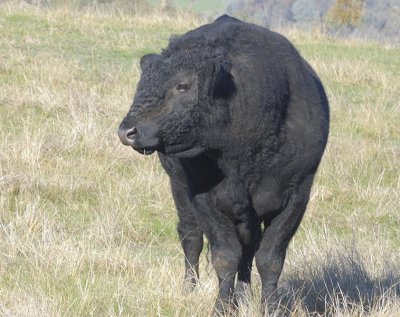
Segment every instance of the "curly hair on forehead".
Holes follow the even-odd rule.
[[[219,58],[223,57],[225,55],[222,47],[215,42],[210,40],[205,37],[199,36],[195,37],[175,36],[171,38],[168,47],[162,51],[161,55],[167,59],[171,58],[175,60],[178,58],[182,58],[182,61],[186,61],[188,59],[193,59],[199,61],[205,61],[210,59]]]
[[[190,52],[191,51],[202,51],[210,53],[210,49],[214,46],[211,42],[204,37],[203,36],[199,37],[194,37],[190,38],[183,36],[172,36],[169,41],[168,47],[163,50],[162,53],[163,56],[168,57],[180,51]]]
[[[171,71],[184,70],[193,70],[197,72],[202,70],[206,62],[217,62],[220,66],[229,71],[231,68],[232,64],[230,60],[226,55],[221,48],[217,48],[213,43],[206,40],[206,39],[197,38],[195,39],[187,39],[175,40],[167,48],[163,50],[161,54],[163,67],[170,68]]]

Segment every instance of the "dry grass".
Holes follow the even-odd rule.
[[[184,32],[204,22],[186,13],[172,15],[159,11],[136,15],[90,10],[79,11],[72,8],[45,9],[8,2],[0,7],[0,316],[208,316],[216,291],[216,280],[211,266],[203,255],[201,284],[198,290],[186,296],[180,293],[183,270],[183,259],[175,229],[176,217],[167,179],[155,157],[143,157],[120,145],[115,130],[128,108],[139,75],[138,58],[146,52],[159,51],[171,34]],[[319,34],[309,34],[283,30],[319,72],[328,90],[332,111],[332,131],[328,148],[317,178],[305,220],[290,247],[280,289],[283,304],[297,316],[399,316],[400,306],[400,177],[399,168],[400,146],[400,81],[399,48],[378,46],[372,43],[338,41]],[[260,281],[254,272],[253,296],[248,305],[239,308],[239,316],[258,316]]]

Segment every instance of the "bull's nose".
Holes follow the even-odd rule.
[[[137,130],[135,127],[127,128],[129,129],[122,128],[120,127],[118,131],[118,135],[120,139],[120,140],[124,145],[133,146],[134,142],[136,136],[138,131]]]

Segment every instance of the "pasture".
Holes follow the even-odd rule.
[[[145,157],[120,144],[116,133],[119,123],[128,110],[140,72],[138,60],[145,53],[158,52],[166,45],[170,35],[182,33],[207,22],[188,13],[157,10],[141,14],[127,14],[113,10],[106,12],[93,9],[78,10],[74,7],[42,8],[10,2],[0,3],[0,316],[208,316],[216,294],[216,278],[204,250],[201,260],[199,289],[188,295],[182,295],[183,257],[175,228],[177,219],[166,176],[155,155]],[[327,149],[319,170],[305,217],[290,246],[280,286],[283,302],[296,316],[308,316],[315,313],[325,316],[399,316],[400,300],[400,48],[359,40],[342,40],[328,37],[320,32],[306,33],[290,29],[278,30],[291,40],[319,74],[327,91],[331,108],[331,131]],[[254,295],[247,307],[240,307],[239,316],[257,316],[260,282],[254,269],[253,285]]]

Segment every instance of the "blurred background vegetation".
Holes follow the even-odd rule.
[[[172,34],[182,34],[225,12],[277,29],[289,39],[317,72],[325,85],[331,108],[331,131],[328,145],[316,179],[306,215],[289,248],[279,290],[294,304],[292,316],[399,317],[400,305],[400,128],[400,47],[373,42],[332,36],[327,33],[358,37],[369,35],[395,44],[398,29],[393,27],[399,22],[395,1],[266,1],[170,0],[0,0],[0,316],[26,317],[149,316],[185,316],[208,317],[217,292],[217,279],[204,251],[201,258],[201,284],[198,290],[187,296],[182,296],[183,257],[176,229],[177,217],[167,178],[155,156],[145,157],[120,144],[116,130],[129,107],[140,73],[139,59],[145,53],[160,52]],[[239,317],[259,315],[261,280],[253,269],[253,296]]]
[[[23,0],[31,5],[52,6],[58,6],[68,4],[78,7],[92,7],[105,10],[118,8],[122,12],[129,13],[142,12],[159,6],[164,10],[188,10],[210,20],[221,14],[225,13],[272,28],[277,28],[290,26],[305,29],[318,28],[331,35],[351,36],[388,43],[396,45],[400,44],[400,0],[71,0],[67,1],[57,0]]]

